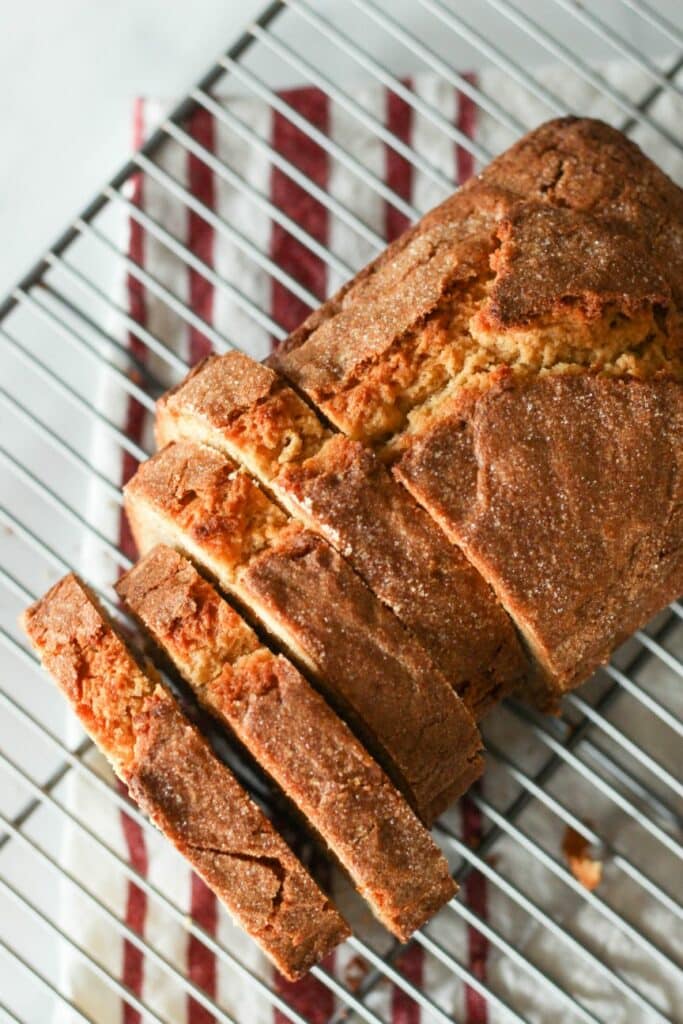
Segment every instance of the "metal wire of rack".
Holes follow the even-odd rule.
[[[134,461],[147,457],[147,444],[111,420],[93,393],[93,371],[147,412],[159,390],[185,373],[186,362],[115,297],[122,271],[152,293],[170,316],[199,332],[219,351],[235,343],[202,319],[175,290],[125,252],[118,233],[121,215],[136,223],[194,273],[227,295],[247,320],[276,340],[287,332],[268,307],[211,267],[165,225],[132,203],[127,188],[136,175],[145,174],[239,249],[244,262],[256,264],[309,308],[320,298],[290,268],[280,267],[260,245],[215,214],[170,173],[161,156],[172,146],[195,157],[324,264],[331,279],[341,280],[357,269],[187,131],[187,118],[198,106],[312,196],[357,239],[367,258],[384,244],[382,232],[275,150],[266,136],[221,100],[226,85],[261,100],[406,218],[424,211],[302,115],[277,91],[284,81],[312,85],[430,181],[432,197],[446,194],[453,185],[430,155],[399,138],[347,83],[362,77],[388,89],[480,165],[494,155],[486,138],[472,138],[411,87],[404,74],[420,68],[463,92],[509,142],[539,120],[568,110],[558,78],[536,71],[549,61],[601,98],[600,112],[640,140],[654,140],[674,171],[682,169],[683,138],[670,114],[682,98],[683,26],[676,6],[625,0],[603,5],[488,0],[478,5],[421,0],[399,15],[385,0],[353,0],[338,6],[288,0],[272,3],[170,114],[0,305],[1,663],[0,718],[0,967],[22,978],[23,999],[0,995],[0,1019],[44,1021],[56,1007],[70,1020],[91,1020],[60,986],[56,953],[66,945],[94,977],[143,1020],[172,1020],[124,983],[106,961],[68,935],[56,911],[55,880],[66,882],[103,920],[219,1022],[237,1019],[167,954],[159,938],[140,934],[90,888],[87,870],[77,875],[62,864],[58,844],[65,825],[80,833],[111,872],[131,881],[262,1001],[299,1024],[317,1020],[194,921],[171,892],[149,879],[75,814],[63,797],[65,780],[76,775],[92,788],[103,807],[127,812],[148,835],[149,823],[97,769],[89,741],[77,740],[58,700],[41,680],[15,625],[16,613],[61,573],[83,565],[83,542],[110,558],[112,578],[131,561],[93,517],[85,495],[93,480],[117,515],[120,482],[99,465],[90,443],[93,424]],[[628,643],[588,686],[566,699],[561,718],[549,720],[512,701],[486,724],[490,782],[470,797],[483,826],[475,846],[464,840],[448,816],[435,829],[460,883],[483,878],[502,909],[491,917],[459,897],[438,917],[458,921],[491,951],[488,972],[448,940],[448,927],[428,926],[413,939],[426,959],[453,973],[479,1001],[475,1016],[423,979],[411,977],[402,947],[377,947],[360,932],[349,942],[365,968],[358,985],[318,967],[313,974],[336,998],[331,1020],[383,1021],[373,995],[390,981],[427,1020],[682,1021],[671,995],[681,975],[683,794],[679,749],[683,731],[683,606],[677,603]],[[614,881],[607,890],[587,888],[566,865],[558,840],[568,829],[581,838]],[[583,991],[581,971],[597,976],[614,1014]],[[501,88],[494,93],[462,69],[495,66]],[[595,58],[604,47],[623,64],[615,77]],[[575,984],[554,967],[558,959],[576,962]],[[506,81],[527,98],[524,105],[507,103]],[[517,976],[527,978],[527,996],[519,1000]],[[611,809],[592,820],[593,800]],[[590,923],[599,920],[603,939],[594,941]],[[648,984],[654,969],[669,981]],[[637,90],[628,76],[637,68]]]

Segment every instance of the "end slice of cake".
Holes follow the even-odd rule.
[[[235,919],[257,942],[285,977],[297,979],[351,933],[346,923],[273,827],[166,690],[151,666],[141,667],[88,588],[74,575],[68,575],[23,614],[22,626],[46,668],[94,741],[106,756],[136,802],[215,893]]]

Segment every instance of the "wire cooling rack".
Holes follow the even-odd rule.
[[[633,638],[588,685],[565,701],[562,717],[548,720],[511,701],[487,722],[488,769],[485,784],[472,795],[464,812],[477,820],[466,839],[448,816],[435,829],[462,887],[441,928],[428,927],[413,940],[424,961],[418,978],[403,948],[375,948],[361,932],[350,942],[362,969],[356,980],[318,968],[314,976],[335,995],[331,1016],[268,983],[187,915],[172,893],[151,883],[85,823],[74,822],[63,789],[72,775],[91,785],[102,808],[126,808],[144,830],[150,827],[93,765],[89,741],[73,739],[73,725],[16,629],[16,613],[69,567],[89,571],[82,550],[105,552],[115,570],[127,567],[127,556],[93,518],[87,498],[94,480],[117,516],[120,482],[98,464],[91,439],[98,430],[134,461],[145,456],[144,440],[113,423],[92,383],[102,377],[127,400],[148,411],[161,384],[182,374],[185,362],[121,300],[116,284],[126,275],[154,293],[172,320],[183,323],[221,350],[236,341],[219,334],[121,244],[121,214],[143,227],[198,276],[227,291],[245,316],[277,339],[286,329],[258,297],[242,293],[240,277],[227,281],[130,201],[129,184],[142,172],[237,245],[245,266],[258,264],[306,307],[317,301],[294,267],[277,266],[252,238],[219,219],[169,173],[163,155],[172,147],[190,153],[243,197],[247,206],[273,219],[339,278],[356,269],[307,230],[284,208],[186,132],[187,118],[199,107],[211,112],[225,129],[308,193],[363,243],[366,259],[383,243],[381,230],[367,223],[221,101],[226,90],[260,99],[408,219],[424,209],[297,112],[276,90],[300,82],[324,91],[333,105],[382,140],[407,165],[431,179],[431,202],[453,186],[429,153],[394,132],[349,83],[380,83],[479,165],[523,131],[587,98],[599,113],[653,149],[672,174],[683,168],[679,72],[683,65],[683,25],[677,5],[630,0],[607,3],[418,0],[412,5],[366,0],[320,5],[292,0],[272,4],[205,76],[0,305],[0,589],[0,706],[0,1018],[44,1022],[58,1009],[66,1020],[103,1020],[76,1007],[58,969],[64,947],[98,983],[118,993],[126,1020],[174,1020],[149,1004],[100,954],[69,936],[58,911],[65,885],[87,902],[92,868],[66,872],[59,851],[65,826],[89,830],[93,858],[133,881],[221,962],[230,977],[287,1021],[389,1020],[376,994],[390,983],[402,997],[396,1021],[682,1021],[681,980],[683,784],[681,780],[683,607],[678,603]],[[161,936],[139,935],[118,910],[90,897],[112,937],[125,938],[218,1021],[239,1019],[165,954]],[[495,127],[500,144],[467,135],[404,78],[423,69],[459,90]],[[454,974],[457,986],[430,985],[430,962]],[[582,873],[597,866],[604,880],[593,890]],[[459,921],[461,939],[449,946],[447,921]]]

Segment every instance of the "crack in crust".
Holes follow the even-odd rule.
[[[653,475],[640,457],[647,448],[665,476],[677,462],[681,436],[677,405],[683,383],[683,192],[622,134],[600,122],[570,117],[550,122],[526,136],[396,242],[293,333],[269,360],[343,432],[375,448],[402,482],[489,583],[525,639],[541,675],[541,701],[554,706],[560,693],[581,681],[635,627],[683,589],[680,516],[655,507],[627,552],[617,535],[631,535],[632,493]],[[550,403],[549,420],[527,439],[518,436],[532,404]],[[499,423],[499,453],[491,432],[483,443],[480,425],[493,419],[495,407],[507,409],[512,420]],[[586,511],[602,491],[607,522],[586,522]],[[589,424],[601,456],[587,460],[580,424]],[[669,405],[676,427],[644,411]],[[628,392],[626,419],[612,416]],[[568,395],[565,415],[550,399]],[[537,467],[546,465],[549,475],[539,479]],[[635,423],[657,435],[639,435]],[[643,563],[649,551],[654,572]],[[601,457],[599,482],[592,478]],[[661,497],[661,479],[651,484]]]
[[[466,389],[496,387],[501,373],[596,372],[649,378],[665,375],[683,381],[681,312],[683,296],[683,203],[681,191],[620,133],[598,122],[566,117],[533,131],[410,230],[292,334],[269,361],[303,391],[346,434],[373,444],[386,444],[408,427],[411,434],[420,430],[446,399]],[[607,350],[600,340],[609,335]]]
[[[308,405],[273,371],[237,352],[207,358],[176,388],[157,402],[157,436],[160,442],[191,440],[212,446],[243,465],[296,520],[325,538],[363,579],[380,601],[393,611],[433,659],[460,696],[467,694],[467,704],[478,718],[493,704],[492,694],[504,694],[520,684],[527,667],[512,626],[490,589],[369,449],[325,427]]]

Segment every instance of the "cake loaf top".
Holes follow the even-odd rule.
[[[396,416],[387,424],[388,410],[398,405],[417,406],[452,380],[467,385],[474,374],[501,368],[521,365],[535,372],[568,365],[622,375],[651,376],[664,374],[682,378],[680,307],[683,294],[683,192],[624,135],[598,120],[565,118],[547,123],[526,136],[401,237],[290,336],[269,361],[306,392],[343,431],[362,439],[377,439],[397,430]],[[381,416],[376,406],[384,395]]]

